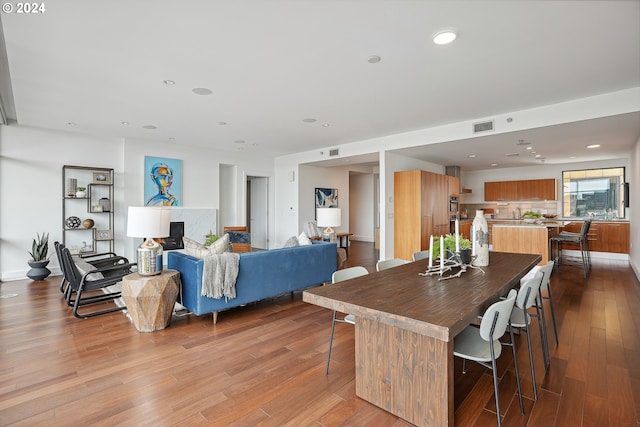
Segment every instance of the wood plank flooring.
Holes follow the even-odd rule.
[[[122,312],[84,320],[74,318],[58,290],[58,277],[41,282],[21,281],[0,283],[0,296],[18,295],[0,299],[0,425],[5,426],[201,426],[408,426],[406,422],[356,397],[354,370],[354,331],[351,325],[337,324],[330,374],[324,375],[331,315],[328,310],[301,302],[300,293],[220,313],[218,325],[212,325],[211,316],[175,316],[169,329],[150,333],[138,333]],[[525,334],[517,337],[518,357],[525,397],[525,416],[519,415],[513,367],[509,351],[499,359],[500,391],[505,426],[640,426],[640,285],[626,263],[595,261],[591,274],[585,281],[579,268],[563,267],[551,277],[558,320],[560,346],[556,347],[550,326],[551,366],[548,372],[544,371],[537,325],[532,325],[536,375],[540,397],[534,403]],[[495,426],[496,422],[491,372],[471,362],[464,376],[456,360],[455,384],[456,426]],[[363,265],[373,272],[378,255],[372,243],[352,242],[347,265]]]

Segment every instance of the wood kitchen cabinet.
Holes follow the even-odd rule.
[[[630,251],[630,227],[628,222],[614,222],[592,221],[587,237],[589,242],[589,249],[593,252],[606,252],[628,254]],[[576,221],[565,225],[562,230],[566,231],[579,233],[582,225],[582,221]],[[567,249],[578,249],[578,245],[570,245],[563,242],[563,247]]]
[[[449,181],[447,176],[419,170],[397,172],[394,175],[394,257],[411,260],[414,252],[429,249],[429,237],[447,234],[449,230],[448,204],[449,200]]]
[[[485,182],[484,189],[485,201],[520,201],[543,200],[557,200],[557,188],[555,179],[536,179],[534,180],[504,181],[490,182]]]
[[[449,197],[458,197],[460,194],[460,178],[453,176],[447,176],[448,180],[448,187]]]

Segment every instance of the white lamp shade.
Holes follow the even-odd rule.
[[[131,237],[146,238],[153,238],[166,237],[170,236],[170,210],[153,207],[128,207],[127,236]]]
[[[339,227],[341,224],[341,208],[317,208],[317,225],[320,227]]]

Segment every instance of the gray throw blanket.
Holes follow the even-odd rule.
[[[221,254],[208,255],[204,257],[204,265],[202,283],[201,295],[212,298],[219,299],[224,296],[227,299],[232,299],[236,297],[235,285],[239,268],[239,264],[240,254],[231,252],[225,252]]]

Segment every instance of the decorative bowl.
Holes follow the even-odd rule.
[[[525,218],[523,219],[525,223],[534,223],[539,219],[535,218]]]

